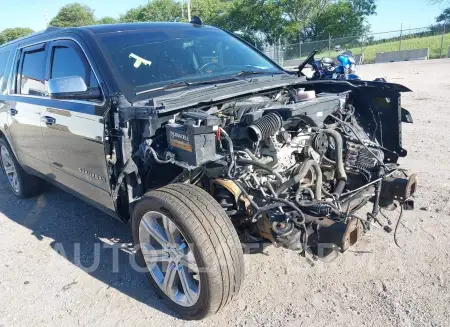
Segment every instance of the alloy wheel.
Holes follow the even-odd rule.
[[[21,190],[20,189],[18,177],[16,167],[10,154],[8,150],[5,146],[2,145],[0,150],[1,160],[5,174],[13,190],[17,193]]]
[[[141,250],[148,269],[153,279],[163,292],[173,301],[179,305],[186,307],[192,307],[198,300],[200,292],[200,282],[199,269],[195,259],[193,251],[180,230],[167,216],[159,212],[151,211],[144,214],[140,222],[139,229],[139,237]]]

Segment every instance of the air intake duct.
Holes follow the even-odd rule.
[[[248,127],[248,138],[253,142],[258,142],[262,140],[266,139],[274,135],[278,131],[279,131],[282,126],[282,117],[277,113],[273,112],[263,116],[259,119],[253,124]]]

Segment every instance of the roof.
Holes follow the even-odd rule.
[[[138,22],[134,23],[128,23],[108,24],[88,26],[84,27],[90,30],[95,34],[99,34],[108,33],[128,31],[135,30],[144,30],[167,29],[171,29],[192,28],[193,24],[189,23],[169,22]],[[212,28],[213,27],[203,25],[202,27]]]
[[[12,44],[17,42],[26,40],[30,38],[41,36],[46,34],[58,31],[62,31],[67,30],[68,32],[76,30],[89,30],[95,34],[101,34],[119,32],[137,30],[171,29],[192,28],[193,24],[189,23],[167,22],[138,22],[134,23],[120,23],[114,24],[92,25],[88,26],[76,27],[61,28],[50,26],[46,30],[33,33],[24,37],[19,38],[11,41],[4,44],[0,45],[0,48],[5,47]],[[212,28],[214,27],[203,25],[202,28]]]

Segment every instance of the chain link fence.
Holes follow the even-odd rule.
[[[429,59],[445,58],[450,56],[450,25],[446,25],[421,28],[407,29],[403,29],[395,31],[337,38],[330,35],[328,39],[310,42],[291,44],[281,44],[281,41],[276,45],[269,46],[263,49],[264,53],[281,65],[287,67],[299,65],[314,49],[318,51],[316,58],[328,57],[332,58],[336,58],[338,54],[348,50],[352,51],[355,56],[356,61],[361,64],[368,63],[375,63],[376,53],[406,50],[429,48],[430,52]]]

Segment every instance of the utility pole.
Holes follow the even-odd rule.
[[[182,1],[180,2],[181,6],[181,19],[184,19],[184,1]]]
[[[444,39],[446,31],[446,22],[444,22],[443,31],[443,33],[441,39],[440,54],[440,58],[442,58],[443,52]]]
[[[277,61],[278,65],[282,66],[281,59],[281,37],[279,37],[278,40],[277,58]]]
[[[187,0],[187,4],[188,18],[189,23],[191,20],[191,11],[190,0]]]
[[[361,57],[362,59],[364,49],[364,45],[365,35],[363,35],[361,39]]]
[[[45,15],[46,27],[50,26],[49,25],[49,20],[47,10],[45,7]]]
[[[403,28],[403,22],[401,25],[400,37],[399,50],[400,52],[401,50],[402,44]]]
[[[331,57],[331,33],[329,33],[329,43],[328,47],[329,53],[329,57]]]

